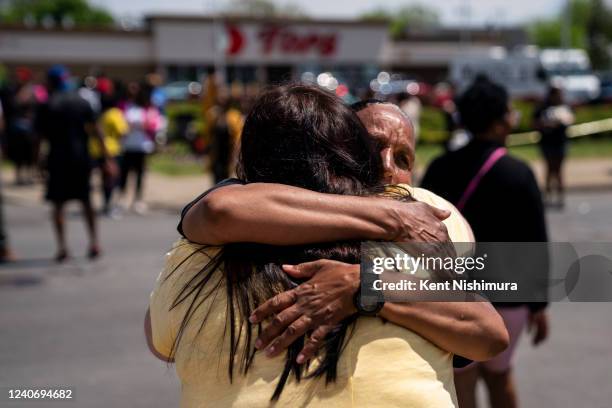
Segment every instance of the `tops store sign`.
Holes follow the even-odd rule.
[[[254,37],[259,46],[261,54],[268,55],[273,53],[294,54],[305,54],[312,53],[317,54],[322,57],[327,57],[332,56],[336,52],[338,32],[318,32],[314,31],[306,32],[297,32],[288,27],[283,27],[275,25],[267,25],[261,27]],[[247,38],[238,26],[228,24],[226,26],[224,50],[227,55],[232,56],[239,55],[247,44]]]
[[[154,23],[154,48],[157,60],[162,63],[213,63],[224,57],[228,63],[260,64],[341,63],[361,64],[378,63],[387,36],[386,26],[352,23],[346,24],[296,22],[291,24],[284,23],[254,22],[188,22],[166,21],[161,20]]]

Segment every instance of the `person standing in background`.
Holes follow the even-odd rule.
[[[509,105],[509,96],[504,88],[487,80],[481,79],[473,84],[458,100],[457,105],[463,126],[472,134],[473,138],[468,145],[454,152],[449,152],[434,160],[427,170],[421,186],[454,203],[472,227],[477,242],[547,242],[547,232],[541,194],[532,171],[525,163],[507,154],[505,143],[517,119]],[[533,344],[537,345],[546,339],[548,332],[547,303],[499,303],[494,305],[504,320],[510,336],[510,345],[505,351],[489,361],[473,364],[456,371],[455,380],[460,408],[472,408],[476,406],[475,389],[479,377],[484,380],[489,393],[490,405],[495,408],[513,408],[518,406],[518,399],[512,375],[512,357],[522,331],[527,327],[533,332]]]
[[[43,102],[36,93],[36,87],[32,81],[33,76],[30,69],[23,67],[18,67],[15,72],[15,84],[3,90],[2,100],[4,111],[6,134],[6,148],[7,158],[15,165],[15,184],[20,185],[29,184],[33,182],[34,167],[36,163],[39,143],[33,128],[33,123],[37,104]]]
[[[545,201],[547,205],[555,205],[561,209],[564,205],[564,187],[562,167],[567,151],[567,128],[574,123],[575,119],[574,115],[570,107],[563,103],[562,89],[555,87],[551,87],[545,101],[534,113],[534,127],[541,133],[540,148],[547,167],[545,189],[546,194]],[[556,203],[552,200],[553,192],[553,187],[557,195]]]
[[[228,178],[233,164],[235,164],[235,152],[239,142],[244,120],[242,114],[238,108],[236,103],[225,93],[221,92],[218,96],[217,103],[209,112],[209,118],[211,118],[211,159],[213,172],[216,183]]]
[[[118,161],[121,151],[121,140],[127,133],[129,129],[123,113],[117,106],[118,101],[116,95],[112,82],[105,83],[100,79],[99,81],[103,86],[101,90],[101,105],[102,113],[98,121],[98,125],[102,133],[103,139],[108,157],[105,159],[103,155],[103,148],[99,145],[100,141],[96,138],[90,138],[89,145],[89,151],[95,167],[99,168],[102,181],[102,186],[104,202],[102,211],[104,215],[111,215],[112,211],[112,194],[117,184],[119,173],[119,165]]]
[[[141,214],[147,211],[147,207],[143,200],[143,182],[146,169],[146,157],[155,150],[155,136],[162,126],[162,118],[158,110],[151,104],[151,87],[143,82],[140,86],[133,103],[128,103],[125,109],[125,117],[129,129],[122,142],[121,178],[120,183],[122,195],[126,195],[128,177],[130,173],[134,173],[136,179],[134,197],[131,206],[135,212]]]
[[[6,230],[6,226],[4,216],[4,206],[3,195],[2,164],[0,161],[0,263],[10,262],[14,260],[14,256],[9,246],[8,241]],[[4,116],[2,104],[0,100],[0,139],[4,138],[5,125]],[[1,153],[1,157],[3,158],[3,154]]]
[[[90,184],[91,160],[88,150],[88,141],[90,137],[98,138],[104,159],[108,156],[101,134],[97,131],[95,115],[89,103],[82,98],[75,92],[68,91],[69,72],[62,65],[56,65],[49,70],[47,76],[47,84],[50,96],[48,102],[40,106],[36,116],[35,130],[48,141],[49,149],[47,160],[47,180],[46,199],[52,203],[53,207],[52,217],[58,244],[56,262],[64,262],[69,256],[65,233],[65,205],[67,201],[76,200],[81,202],[89,236],[88,258],[95,259],[101,254],[95,215],[90,198]]]
[[[167,96],[163,87],[163,79],[161,75],[157,73],[151,73],[146,76],[146,81],[151,87],[151,101],[152,105],[158,109],[161,114],[165,114],[165,108],[167,101]]]
[[[100,114],[101,110],[101,96],[97,88],[97,79],[93,76],[89,75],[84,78],[83,79],[81,87],[77,91],[80,96],[89,103],[96,116]]]

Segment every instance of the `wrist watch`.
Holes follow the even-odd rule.
[[[353,298],[353,302],[355,307],[360,315],[373,317],[377,316],[380,311],[383,307],[385,302],[384,301],[380,301],[375,297],[361,297],[361,285],[356,292]]]

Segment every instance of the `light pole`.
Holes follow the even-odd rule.
[[[567,0],[564,14],[563,23],[561,27],[561,47],[565,49],[571,48],[572,38],[571,39],[572,19],[572,0]]]

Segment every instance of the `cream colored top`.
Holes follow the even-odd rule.
[[[379,318],[362,317],[357,320],[354,330],[338,362],[337,381],[326,386],[324,378],[303,380],[298,384],[290,377],[276,405],[298,407],[402,407],[445,408],[457,406],[453,377],[452,354],[440,349],[414,332],[389,322],[385,323]],[[182,384],[181,407],[260,407],[271,406],[270,400],[286,361],[284,355],[270,359],[258,352],[247,374],[242,376],[239,366],[235,366],[233,383],[228,378],[229,333],[224,337],[226,326],[226,300],[222,271],[216,271],[208,287],[221,280],[221,286],[197,310],[175,355],[176,370]],[[170,311],[170,305],[181,289],[221,247],[210,247],[204,250],[199,246],[182,239],[177,242],[167,256],[166,264],[151,295],[150,305],[153,345],[161,354],[169,355],[179,326],[192,298]],[[424,189],[410,189],[415,198],[453,211],[453,216],[446,223],[452,239],[465,242],[471,235],[468,225],[450,204]],[[197,322],[201,322],[206,313],[209,318],[199,334]]]

